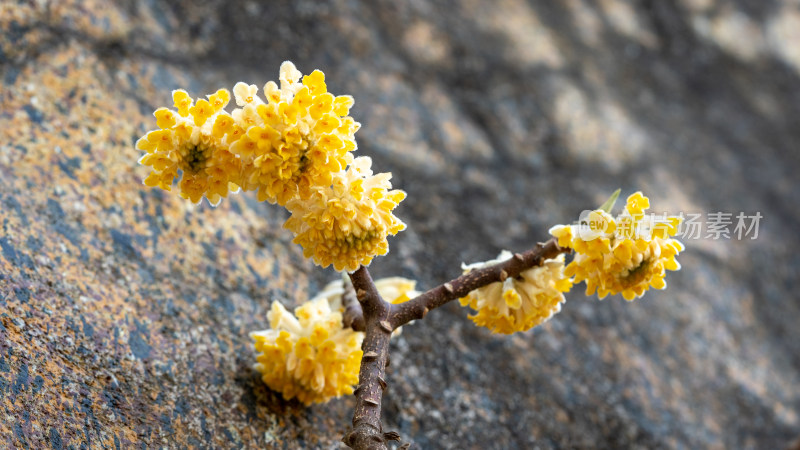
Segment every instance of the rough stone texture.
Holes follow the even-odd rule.
[[[687,0],[675,2],[472,0],[442,2],[294,1],[291,5],[239,0],[167,1],[4,1],[0,6],[0,248],[0,447],[69,448],[209,447],[334,448],[350,421],[352,398],[306,409],[267,390],[250,368],[254,356],[246,333],[265,326],[265,313],[273,297],[295,305],[335,275],[308,264],[280,226],[287,214],[248,195],[236,196],[215,209],[191,206],[174,195],[144,188],[133,141],[155,124],[150,112],[168,103],[171,89],[184,87],[197,97],[242,79],[260,85],[276,77],[280,61],[291,58],[302,70],[324,69],[331,91],[355,95],[360,147],[410,195],[398,211],[410,228],[391,241],[392,254],[373,263],[373,274],[414,276],[427,288],[459,273],[459,263],[493,258],[501,248],[523,249],[544,238],[549,225],[571,221],[579,211],[598,205],[615,188],[646,191],[657,211],[763,213],[758,239],[688,240],[682,271],[669,277],[670,288],[630,304],[617,297],[598,302],[573,291],[561,315],[535,331],[502,338],[472,326],[465,311],[451,304],[411,327],[393,345],[384,423],[420,448],[786,448],[800,436],[800,329],[797,181],[800,164],[800,10],[795,2]]]

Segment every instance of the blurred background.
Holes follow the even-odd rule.
[[[471,325],[467,311],[452,303],[410,327],[393,343],[383,424],[421,449],[601,448],[798,448],[800,433],[800,306],[798,302],[800,161],[800,3],[774,0],[588,1],[244,1],[6,0],[0,3],[0,350],[0,446],[44,448],[212,447],[217,448],[336,448],[352,417],[351,397],[306,409],[267,390],[251,367],[255,357],[247,333],[267,327],[266,313],[273,298],[296,306],[338,275],[308,263],[281,225],[288,214],[245,193],[223,201],[219,208],[191,205],[175,195],[143,187],[135,140],[156,125],[151,111],[171,103],[171,89],[185,88],[196,98],[241,81],[260,86],[277,79],[280,62],[291,59],[303,73],[323,69],[330,92],[355,96],[354,118],[361,122],[358,154],[372,156],[375,170],[393,172],[393,184],[410,194],[396,211],[409,228],[390,240],[391,254],[372,263],[373,276],[412,276],[423,290],[460,274],[460,264],[491,259],[503,249],[521,251],[547,238],[550,225],[573,222],[582,210],[597,207],[619,186],[625,196],[642,189],[655,211],[699,215],[700,236],[686,238],[681,271],[667,275],[668,288],[628,304],[619,295],[600,302],[573,289],[561,313],[542,327],[506,338]],[[757,229],[739,238],[735,231],[738,215],[761,216]],[[730,236],[713,233],[713,221]]]

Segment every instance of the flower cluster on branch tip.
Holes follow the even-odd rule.
[[[316,296],[295,309],[295,314],[289,313],[279,301],[274,301],[268,316],[270,329],[251,333],[258,354],[255,369],[260,373],[265,384],[271,389],[282,394],[287,400],[295,398],[307,405],[325,402],[332,398],[353,393],[353,386],[357,384],[362,355],[361,345],[365,334],[342,326],[344,285],[342,281],[336,281],[329,284]],[[419,294],[414,290],[415,282],[401,277],[391,277],[375,281],[382,297],[391,303],[402,303]],[[402,331],[399,327],[393,334],[397,335]]]
[[[621,294],[629,301],[642,296],[648,288],[664,289],[666,270],[680,270],[676,257],[685,247],[673,237],[677,232],[680,221],[679,217],[645,215],[650,200],[639,191],[628,197],[624,211],[614,219],[610,213],[619,191],[603,207],[589,212],[577,225],[555,225],[550,231],[560,247],[575,252],[572,260],[565,268],[564,255],[544,261],[541,265],[522,272],[519,276],[488,284],[471,292],[459,301],[477,311],[469,318],[476,324],[490,329],[494,333],[510,334],[520,331],[524,331],[543,323],[560,311],[564,298],[563,293],[568,292],[574,283],[587,282],[586,295],[592,295],[597,292],[600,300],[610,294]],[[511,259],[512,253],[504,250],[495,260],[463,266],[464,273],[498,264]]]
[[[388,253],[387,237],[403,230],[406,225],[392,213],[405,196],[402,190],[392,190],[390,173],[372,174],[370,158],[352,156],[357,147],[354,135],[361,125],[348,115],[354,101],[350,95],[335,96],[327,91],[324,74],[317,70],[305,76],[288,60],[280,68],[280,86],[271,80],[264,87],[265,101],[258,96],[258,87],[239,82],[233,87],[237,107],[229,113],[225,109],[231,98],[229,91],[222,89],[204,99],[194,100],[183,90],[173,91],[174,109],[160,108],[154,112],[159,129],[149,132],[136,143],[137,148],[145,152],[139,162],[152,169],[143,184],[170,190],[176,181],[182,196],[196,203],[206,198],[214,207],[231,192],[257,191],[258,199],[286,207],[292,216],[284,225],[296,234],[295,242],[302,246],[305,255],[323,268],[332,265],[338,270],[355,270],[361,265],[368,265],[374,257]]]
[[[517,277],[510,277],[501,282],[496,282],[472,291],[466,296],[460,299],[462,306],[468,306],[478,312],[469,318],[477,325],[490,329],[493,333],[512,334],[519,331],[524,331],[541,324],[560,311],[564,298],[564,293],[571,289],[572,280],[564,275],[564,254],[547,260],[541,265],[524,271]],[[495,260],[462,266],[465,274],[473,270],[490,266],[512,259],[512,253],[504,250]]]
[[[578,225],[558,225],[551,228],[550,233],[557,238],[560,246],[572,249],[576,255],[565,269],[566,275],[574,278],[574,282],[586,281],[586,295],[593,295],[596,291],[600,300],[610,294],[621,294],[628,302],[642,296],[649,288],[662,289],[666,287],[666,270],[676,271],[681,268],[675,257],[684,249],[683,243],[671,237],[677,235],[680,217],[646,215],[645,211],[649,208],[649,199],[639,191],[628,197],[624,211],[615,218],[608,211],[601,209],[593,210]]]
[[[405,191],[391,190],[390,173],[372,174],[370,157],[358,157],[353,160],[347,170],[333,174],[332,185],[315,187],[309,198],[305,200],[297,199],[290,201],[288,208],[292,215],[284,225],[296,235],[294,242],[302,246],[304,255],[324,267],[332,264],[336,270],[354,271],[361,265],[369,265],[374,256],[387,254],[388,250],[387,235],[394,235],[405,228],[405,224],[392,214],[392,210],[405,198]]]

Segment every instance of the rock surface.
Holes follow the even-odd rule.
[[[702,239],[687,239],[682,271],[668,277],[669,288],[628,304],[618,297],[599,302],[573,290],[562,313],[539,329],[509,337],[493,336],[469,323],[466,311],[452,304],[407,329],[393,345],[384,423],[420,448],[787,448],[800,437],[800,347],[798,171],[800,167],[800,10],[794,2],[688,0],[665,2],[502,0],[491,2],[297,1],[285,4],[237,0],[182,1],[62,0],[0,4],[0,220],[0,446],[24,448],[338,448],[354,404],[350,397],[306,409],[266,389],[251,368],[254,356],[247,332],[266,327],[265,314],[272,298],[296,305],[336,275],[306,262],[281,225],[287,214],[248,195],[235,196],[217,208],[195,207],[171,194],[144,188],[134,140],[156,125],[151,111],[170,102],[170,90],[185,87],[195,97],[242,80],[259,85],[276,78],[280,61],[292,59],[302,71],[325,70],[330,91],[355,95],[360,153],[372,156],[378,169],[394,172],[394,184],[410,193],[397,212],[410,227],[391,241],[392,253],[372,264],[373,275],[411,275],[425,289],[458,274],[460,263],[491,259],[503,248],[522,250],[545,238],[550,225],[572,221],[581,210],[597,206],[615,188],[649,193],[655,210],[703,214],[725,212],[735,215],[762,213],[757,239]]]

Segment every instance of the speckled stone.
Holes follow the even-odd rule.
[[[245,0],[167,1],[60,0],[53,2],[8,1],[0,7],[0,448],[336,448],[353,412],[350,397],[306,409],[268,390],[250,368],[255,356],[247,332],[266,327],[265,315],[272,298],[297,305],[334,276],[306,262],[281,225],[287,214],[244,193],[213,207],[192,205],[171,194],[144,187],[134,140],[156,125],[151,111],[170,102],[170,90],[183,87],[196,97],[241,80],[261,86],[276,77],[280,62],[291,58],[302,71],[324,70],[330,91],[355,95],[360,154],[373,156],[375,169],[394,172],[394,184],[410,193],[397,212],[410,227],[391,241],[391,254],[372,263],[374,276],[402,275],[417,278],[424,289],[459,274],[459,263],[491,259],[503,248],[521,250],[545,238],[550,225],[568,222],[621,186],[625,194],[642,188],[657,211],[762,213],[758,239],[687,239],[682,271],[668,277],[669,288],[630,304],[616,297],[599,302],[573,290],[562,313],[540,328],[505,338],[474,327],[463,309],[451,304],[406,329],[393,345],[384,414],[385,426],[425,449],[632,448],[787,448],[800,438],[799,199],[800,13],[792,2],[685,0],[676,2],[465,0],[446,2],[298,1],[283,5]]]

